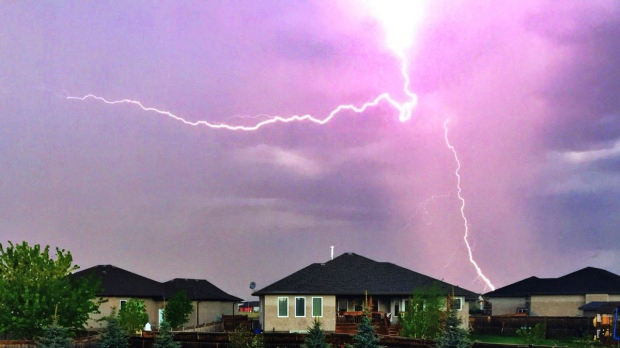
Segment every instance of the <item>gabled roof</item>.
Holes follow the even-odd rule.
[[[176,278],[174,279],[163,283],[165,293],[167,298],[169,298],[179,291],[185,291],[189,298],[194,301],[216,301],[239,302],[243,299],[228,294],[223,291],[206,280],[200,279],[190,279]]]
[[[252,294],[256,296],[278,294],[313,294],[336,295],[363,295],[366,291],[371,295],[387,295],[410,296],[415,288],[429,286],[436,283],[447,292],[451,293],[453,289],[452,285],[428,276],[410,270],[388,262],[378,262],[353,253],[345,253],[330,261],[323,263],[314,263]],[[454,287],[454,295],[463,296],[469,299],[478,298],[478,294],[458,287]]]
[[[615,309],[620,308],[620,302],[617,301],[615,302],[592,301],[578,308],[579,310],[586,311],[595,312],[599,314],[610,314],[615,313]]]
[[[74,277],[93,276],[100,279],[103,291],[96,296],[115,297],[159,298],[163,298],[164,294],[161,283],[128,271],[111,265],[99,265],[75,273],[70,276]]]
[[[72,277],[81,277],[92,276],[101,279],[102,291],[96,296],[106,297],[149,298],[157,300],[171,297],[177,292],[181,290],[185,291],[190,299],[194,301],[214,301],[237,302],[241,301],[241,299],[226,293],[206,280],[200,279],[174,279],[164,283],[159,282],[111,265],[99,265],[75,273],[70,275]]]
[[[543,278],[531,277],[495,290],[485,294],[486,297],[520,297],[534,295],[568,295],[591,294],[620,294],[620,276],[602,269],[591,267],[587,267],[558,278]]]

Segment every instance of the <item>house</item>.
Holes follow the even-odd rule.
[[[448,293],[454,292],[456,306],[460,316],[468,323],[469,301],[477,299],[480,295],[388,262],[378,262],[354,253],[345,253],[330,261],[323,263],[314,263],[254,293],[253,296],[259,296],[260,308],[260,323],[264,331],[295,332],[303,332],[310,326],[315,317],[320,318],[324,331],[343,332],[340,327],[355,321],[362,313],[362,308],[367,294],[372,300],[372,315],[373,323],[380,325],[397,322],[396,314],[406,308],[414,289],[437,284]]]
[[[179,291],[185,291],[192,303],[194,309],[186,326],[193,326],[212,322],[223,315],[230,315],[238,313],[237,304],[241,299],[226,293],[206,280],[200,279],[175,279],[162,283],[111,265],[99,265],[74,273],[70,277],[82,277],[91,276],[101,279],[102,291],[96,295],[107,301],[99,307],[100,314],[92,315],[87,324],[88,328],[96,329],[105,327],[105,321],[98,321],[104,317],[109,316],[114,308],[118,312],[125,302],[132,298],[144,301],[151,327],[157,330],[162,320],[162,316],[166,301]]]
[[[558,278],[539,278],[533,276],[490,292],[484,295],[492,305],[492,315],[504,315],[521,313],[538,316],[586,316],[594,312],[590,309],[595,305],[586,306],[595,302],[603,302],[620,301],[620,276],[602,269],[591,267],[587,267]]]

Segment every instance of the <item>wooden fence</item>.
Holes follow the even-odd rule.
[[[531,328],[540,323],[544,323],[546,327],[546,338],[552,339],[571,338],[583,338],[584,336],[593,337],[596,333],[596,328],[594,328],[592,318],[582,317],[548,317],[526,316],[515,317],[513,316],[487,316],[483,317],[470,317],[470,326],[474,332],[483,334],[502,335],[516,335],[516,330],[526,327]]]
[[[175,333],[175,341],[180,342],[183,348],[228,348],[229,337],[229,333]],[[306,335],[301,333],[262,333],[265,348],[300,348],[304,342]],[[380,336],[380,345],[393,348],[434,348],[436,342],[432,341],[415,339],[402,337],[384,336]],[[331,344],[332,348],[338,348],[345,347],[345,344],[353,344],[353,335],[349,334],[331,333],[326,333],[326,342]],[[130,340],[130,348],[152,348],[153,342],[153,337],[132,337]]]

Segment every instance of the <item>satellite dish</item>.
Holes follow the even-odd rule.
[[[251,290],[254,290],[256,286],[256,283],[254,282],[250,282],[249,287]]]

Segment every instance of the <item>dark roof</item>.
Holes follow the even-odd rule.
[[[226,293],[206,280],[196,279],[174,279],[164,283],[158,282],[142,276],[111,265],[99,265],[75,273],[70,275],[72,277],[78,277],[93,276],[100,279],[103,291],[96,296],[105,297],[120,297],[149,298],[158,299],[169,298],[177,292],[184,289],[190,299],[196,301],[218,301],[237,302],[242,300]]]
[[[100,279],[103,291],[97,294],[98,296],[113,297],[125,297],[152,298],[156,299],[164,297],[163,289],[161,283],[117,267],[110,265],[99,265],[75,273],[70,276],[74,277],[93,276]]]
[[[587,267],[582,269],[558,278],[543,278],[531,277],[495,290],[485,294],[486,297],[520,297],[534,295],[568,295],[591,294],[597,293],[604,294],[620,294],[620,276],[602,269],[591,267]]]
[[[453,286],[440,280],[415,272],[388,262],[378,262],[353,253],[345,253],[330,261],[323,263],[314,263],[254,293],[255,296],[278,294],[314,294],[337,295],[363,295],[366,291],[371,295],[398,295],[407,296],[411,295],[414,289],[423,286],[429,286],[436,283],[448,293],[452,292]],[[458,287],[454,287],[454,295],[463,296],[469,299],[478,298],[478,294]]]
[[[177,278],[163,283],[166,297],[169,298],[179,291],[185,291],[189,298],[194,301],[222,301],[237,302],[242,301],[242,299],[228,294],[223,291],[206,280],[198,279],[185,279]]]
[[[608,302],[598,301],[594,301],[586,304],[578,308],[579,309],[585,311],[595,312],[601,314],[610,314],[614,313],[617,308],[620,308],[620,302]]]

